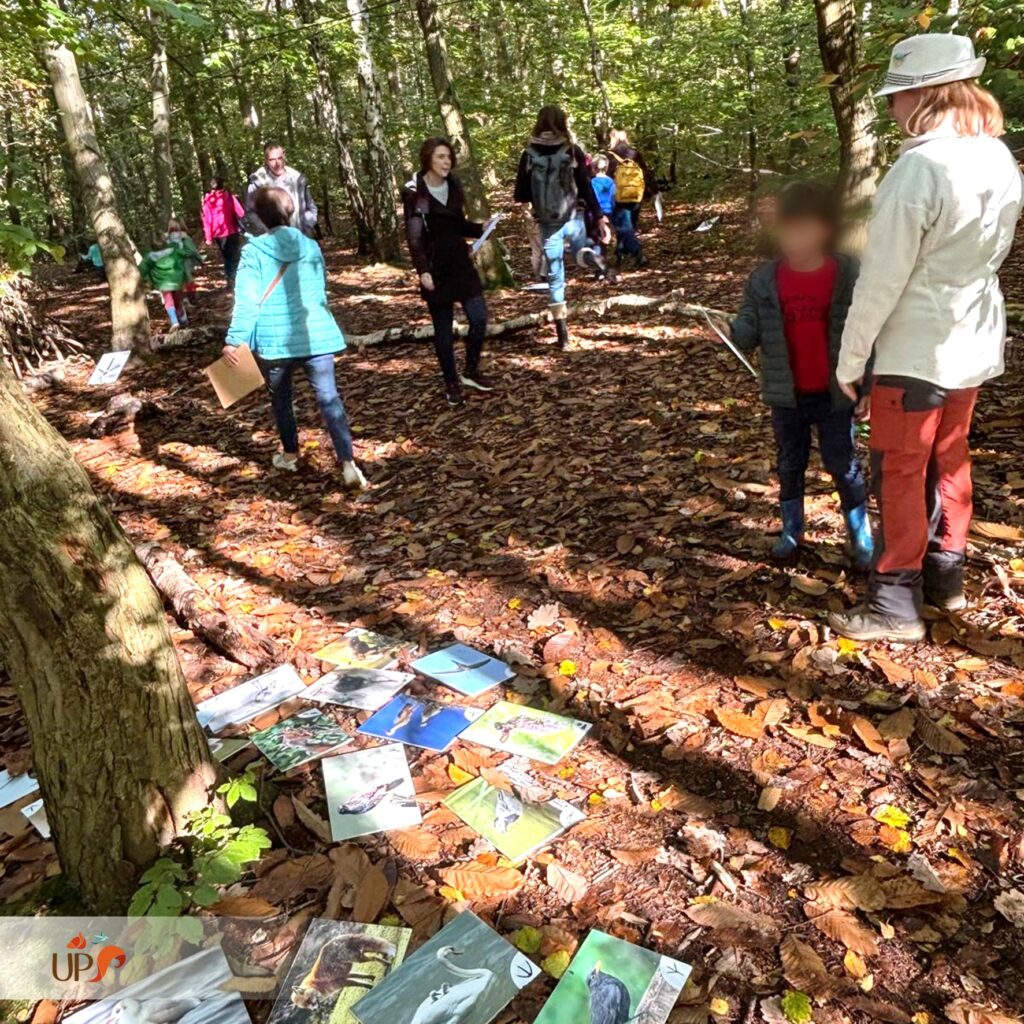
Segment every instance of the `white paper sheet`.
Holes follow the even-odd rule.
[[[477,254],[493,232],[498,223],[501,218],[501,214],[495,214],[485,225],[481,237],[473,242],[471,249],[471,255]]]
[[[111,384],[117,381],[131,355],[131,351],[117,351],[103,354],[97,363],[87,385],[94,386],[99,386]]]

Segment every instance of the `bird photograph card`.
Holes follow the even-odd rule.
[[[576,1024],[582,1020],[604,1024],[624,1024],[628,1021],[642,1021],[646,1024],[665,1024],[692,969],[689,965],[599,931],[591,930],[536,1019],[535,1024]]]
[[[467,696],[475,696],[513,678],[516,674],[507,664],[463,644],[456,643],[418,659],[410,666],[417,672]]]
[[[403,962],[412,933],[411,929],[353,922],[313,919],[300,945],[266,1024],[358,1024],[351,1008],[387,975]]]
[[[21,808],[21,813],[33,826],[43,839],[48,839],[52,836],[43,801],[41,798]]]
[[[411,828],[422,820],[404,748],[401,744],[393,743],[329,757],[322,761],[324,780],[333,841],[337,842],[382,831]]]
[[[5,808],[34,793],[38,792],[39,788],[37,780],[28,772],[18,775],[12,775],[7,769],[0,771],[0,808]]]
[[[493,845],[498,852],[515,864],[551,842],[573,825],[585,818],[585,814],[567,802],[559,799],[538,802],[525,799],[520,793],[496,787],[479,777],[461,786],[442,803]]]
[[[470,911],[465,911],[451,921],[354,1006],[353,1012],[360,1024],[396,1024],[400,1021],[410,1024],[489,1024],[540,971],[527,957]]]
[[[313,657],[340,667],[370,669],[379,669],[390,668],[396,663],[399,652],[408,645],[393,637],[377,633],[361,628],[354,628],[349,630],[339,639],[314,652]]]
[[[314,708],[305,710],[268,728],[252,734],[251,741],[279,772],[287,772],[335,751],[353,738],[333,720],[318,709]]]
[[[381,669],[340,668],[327,673],[309,687],[304,696],[311,701],[336,704],[368,711],[378,711],[415,677],[412,673]]]
[[[391,740],[434,751],[445,751],[464,730],[483,713],[480,709],[455,707],[432,700],[399,695],[368,719],[357,731],[365,735]]]
[[[104,353],[97,362],[91,375],[87,382],[88,386],[100,386],[112,384],[117,381],[129,359],[132,354],[130,350],[123,350]]]
[[[223,950],[217,945],[170,965],[104,999],[92,1003],[62,1019],[63,1024],[192,1024],[251,1024],[251,1019],[238,992],[222,991],[221,987],[232,980],[233,974]]]
[[[224,762],[249,745],[251,741],[249,737],[209,737],[208,742],[211,753],[220,762]]]
[[[228,727],[244,724],[262,713],[279,705],[289,698],[305,690],[305,685],[292,665],[284,664],[258,676],[254,677],[203,701],[196,708],[197,720],[209,732],[215,734]]]
[[[591,728],[591,724],[527,706],[502,701],[493,705],[461,735],[463,740],[525,757],[547,764],[555,764],[573,750]]]

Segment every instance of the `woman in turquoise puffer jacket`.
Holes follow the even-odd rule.
[[[235,284],[235,302],[224,348],[225,360],[233,365],[237,359],[235,347],[246,344],[255,355],[266,380],[283,449],[272,458],[275,468],[293,472],[298,469],[298,431],[293,407],[292,377],[296,368],[301,366],[313,387],[347,485],[364,489],[368,483],[354,460],[351,431],[335,378],[334,355],[346,349],[344,338],[327,305],[325,266],[318,243],[288,225],[292,210],[292,198],[282,189],[262,188],[253,199],[256,213],[270,230],[266,234],[251,238],[243,250]]]

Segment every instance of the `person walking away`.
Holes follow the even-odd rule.
[[[637,266],[643,265],[642,249],[633,229],[631,217],[626,209],[617,203],[617,183],[609,174],[610,161],[608,155],[600,154],[593,161],[594,176],[592,180],[593,186],[603,213],[608,217],[616,231],[616,257],[620,264],[624,256],[631,256],[637,259]]]
[[[282,448],[272,459],[275,468],[288,472],[298,471],[299,437],[294,409],[292,377],[300,367],[312,386],[341,468],[345,486],[363,489],[369,485],[354,459],[352,434],[335,379],[335,355],[346,348],[344,338],[328,307],[324,261],[318,244],[291,225],[294,210],[290,194],[278,188],[262,188],[253,195],[253,208],[268,232],[249,241],[243,250],[236,280],[234,307],[222,354],[229,365],[237,364],[236,346],[247,345],[254,354],[266,380]]]
[[[170,218],[165,238],[168,244],[179,247],[184,257],[186,276],[184,287],[184,297],[191,304],[195,303],[197,296],[197,286],[195,282],[195,270],[203,262],[203,258],[192,239],[185,230],[181,221],[176,218]]]
[[[614,222],[632,230],[633,238],[618,236],[630,245],[616,250],[621,258],[631,256],[637,268],[647,264],[638,235],[639,214],[643,200],[654,198],[660,191],[655,175],[642,156],[629,142],[628,135],[623,129],[613,129],[610,134],[609,173],[616,181],[617,197]]]
[[[245,215],[251,234],[264,234],[270,229],[260,219],[254,200],[258,189],[270,187],[282,189],[289,194],[293,204],[290,225],[311,237],[315,234],[318,216],[318,211],[310,192],[306,176],[297,170],[287,165],[285,152],[282,146],[274,142],[268,142],[264,148],[264,165],[249,176],[245,202]]]
[[[565,112],[556,106],[545,106],[539,111],[529,146],[522,153],[518,167],[514,193],[515,202],[531,204],[533,217],[540,229],[547,264],[550,310],[556,327],[558,343],[563,348],[568,344],[569,336],[566,320],[564,248],[566,241],[579,266],[592,270],[604,278],[609,269],[588,243],[584,220],[577,215],[577,203],[581,202],[588,208],[598,227],[600,241],[607,245],[611,236],[608,221],[598,204],[587,169],[585,153],[572,139]]]
[[[794,561],[804,540],[805,481],[810,455],[812,429],[816,429],[823,464],[834,480],[844,515],[852,560],[859,570],[871,567],[872,539],[867,513],[865,478],[854,447],[854,401],[840,389],[835,373],[844,325],[858,271],[853,259],[831,251],[838,232],[837,204],[832,190],[815,182],[794,182],[780,192],[776,206],[776,232],[779,257],[759,266],[748,279],[740,312],[729,326],[734,344],[748,352],[761,348],[763,401],[771,407],[773,430],[776,442],[782,530],[770,554],[775,561]]]
[[[168,242],[165,237],[154,240],[152,248],[143,258],[139,265],[140,276],[153,288],[159,291],[171,326],[171,331],[188,325],[188,316],[184,306],[184,288],[187,280],[186,259],[184,251],[180,246]]]
[[[222,257],[224,273],[228,291],[233,290],[241,248],[242,236],[241,220],[245,215],[244,208],[232,192],[224,188],[222,179],[214,176],[210,183],[210,189],[202,199],[201,216],[206,245],[215,243]]]
[[[996,99],[975,81],[986,65],[967,36],[934,33],[904,39],[894,46],[881,96],[887,96],[891,112],[906,137],[899,155],[876,194],[858,281],[843,337],[836,377],[848,394],[854,394],[874,351],[874,381],[871,393],[872,482],[881,509],[875,561],[862,604],[829,620],[835,632],[855,640],[921,640],[927,633],[921,614],[925,601],[946,612],[964,608],[964,561],[972,507],[969,430],[980,385],[1003,373],[1006,313],[997,273],[1012,245],[1024,193],[1019,167],[1002,140],[1003,116]]]
[[[495,383],[480,371],[480,364],[487,324],[487,308],[480,279],[466,243],[466,238],[479,238],[487,225],[466,220],[464,192],[457,178],[450,174],[457,160],[450,142],[441,136],[426,139],[420,148],[420,169],[403,188],[402,197],[406,235],[411,257],[419,279],[421,295],[427,304],[434,327],[434,346],[442,372],[447,403],[452,407],[464,405],[463,386],[488,393],[495,388]],[[465,369],[459,374],[454,353],[454,304],[461,303],[468,322]]]

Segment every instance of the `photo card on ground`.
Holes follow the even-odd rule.
[[[333,839],[337,842],[382,831],[411,828],[422,820],[404,748],[399,742],[328,757],[322,761],[327,802]]]
[[[29,771],[13,777],[7,769],[0,771],[0,808],[7,807],[32,794],[38,792],[39,784],[33,775]]]
[[[96,364],[90,377],[87,382],[88,386],[101,386],[115,383],[118,379],[132,354],[131,350],[121,350],[102,354]]]
[[[335,751],[352,740],[352,736],[344,730],[332,719],[316,708],[304,710],[293,716],[268,728],[252,734],[252,742],[279,772],[287,772]]]
[[[573,750],[591,728],[591,724],[527,706],[501,701],[493,705],[462,734],[461,739],[491,748],[519,755],[548,764],[555,764]]]
[[[607,1021],[612,1022],[641,1021],[645,1024],[665,1024],[692,969],[689,965],[592,928],[536,1019],[535,1024],[578,1024],[585,1021]]]
[[[399,695],[368,719],[357,731],[362,734],[400,742],[434,751],[445,751],[463,731],[482,713],[480,709],[455,707],[432,700]]]
[[[238,684],[200,703],[196,708],[197,720],[207,731],[214,734],[228,727],[244,724],[265,711],[275,707],[291,697],[305,690],[305,685],[291,664],[284,664]]]
[[[410,665],[414,670],[448,687],[468,696],[475,696],[513,678],[516,674],[507,664],[484,653],[460,643],[455,643],[418,659]]]
[[[324,703],[331,703],[362,710],[377,711],[416,677],[411,673],[382,669],[340,668],[327,673],[309,687],[304,695],[309,700]]]
[[[460,1024],[489,1024],[540,971],[527,957],[470,911],[465,911],[453,920],[409,957],[402,966],[392,973],[356,1004],[353,1011],[360,1024],[396,1024],[400,1021],[418,1024],[456,1021]]]
[[[358,1024],[351,1007],[403,961],[412,934],[411,929],[345,921],[313,919],[281,987],[267,1024]]]
[[[388,669],[396,663],[399,652],[410,645],[393,637],[356,627],[349,630],[339,639],[314,652],[313,657],[342,667],[370,669]]]

